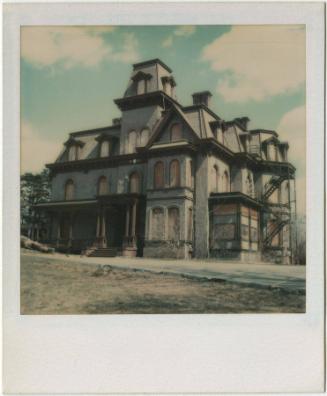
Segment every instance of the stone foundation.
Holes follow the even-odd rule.
[[[191,244],[179,241],[180,242],[166,241],[146,241],[143,250],[143,257],[154,258],[189,259],[192,255],[192,248]]]
[[[252,263],[261,262],[262,260],[261,253],[259,252],[249,251],[233,250],[229,249],[225,249],[223,250],[211,250],[210,253],[210,258],[216,258],[217,260],[226,261],[238,261],[246,263]]]

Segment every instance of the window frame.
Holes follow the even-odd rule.
[[[163,161],[159,160],[154,164],[153,173],[153,185],[154,189],[161,189],[165,188],[165,165]],[[159,176],[157,178],[157,170],[156,170],[159,165],[162,166],[162,173],[160,176],[160,178],[162,182],[163,183],[159,185],[157,179]]]
[[[181,187],[181,177],[180,162],[178,159],[174,159],[170,161],[169,166],[169,186],[172,188],[176,188]],[[176,163],[176,167],[175,170],[177,174],[175,176],[175,180],[176,178],[175,184],[172,183],[172,179],[174,175],[173,174],[173,170],[174,172],[173,165],[174,167]]]

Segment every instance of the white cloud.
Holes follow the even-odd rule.
[[[172,34],[167,37],[162,43],[162,46],[165,47],[171,47],[173,44],[175,36],[176,37],[188,37],[194,34],[196,30],[196,27],[192,25],[182,25],[175,29]]]
[[[304,214],[305,212],[306,197],[304,192],[306,184],[306,110],[304,105],[299,107],[295,108],[285,114],[281,119],[277,128],[277,131],[281,140],[289,141],[289,161],[295,165],[297,169],[296,173],[297,197],[298,212]]]
[[[294,92],[302,86],[305,80],[305,30],[299,26],[268,25],[262,26],[249,25],[251,26],[235,26],[228,32],[217,38],[203,49],[201,60],[209,62],[212,70],[221,73],[217,88],[217,92],[221,94],[226,102],[244,102],[250,100],[260,101],[270,96],[286,93]]]
[[[130,59],[136,58],[137,50],[137,41],[135,37],[125,37],[125,42],[121,51],[115,52],[112,45],[106,42],[104,38],[105,34],[113,31],[115,28],[110,26],[90,27],[32,26],[21,28],[21,55],[24,60],[39,68],[50,67],[48,66],[59,65],[66,69],[69,69],[76,66],[89,67],[93,67],[107,59],[111,59],[122,62],[130,62]]]
[[[132,33],[126,33],[124,36],[124,41],[122,46],[122,50],[117,52],[113,54],[113,59],[117,61],[120,61],[124,63],[129,63],[137,61],[139,59],[138,46],[138,42],[134,34]]]
[[[50,163],[55,161],[59,154],[62,148],[62,144],[58,142],[54,142],[49,140],[44,139],[44,137],[40,137],[33,125],[28,122],[24,120],[21,123],[21,173],[30,172],[34,173],[39,172],[44,168],[45,164]]]

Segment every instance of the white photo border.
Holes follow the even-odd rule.
[[[4,392],[9,393],[135,393],[290,392],[321,392],[324,387],[324,187],[324,3],[264,3],[213,3],[146,3],[44,3],[4,4],[3,47],[4,98],[3,151],[4,164],[3,247],[3,292]],[[307,76],[306,87],[307,133],[307,299],[305,314],[129,315],[83,315],[21,316],[19,303],[20,289],[20,223],[19,219],[20,183],[20,25],[163,25],[189,24],[216,25],[255,24],[305,24],[307,41]]]

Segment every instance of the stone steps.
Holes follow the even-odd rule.
[[[92,257],[116,257],[118,252],[117,253],[117,248],[98,248],[94,250],[87,256]]]

